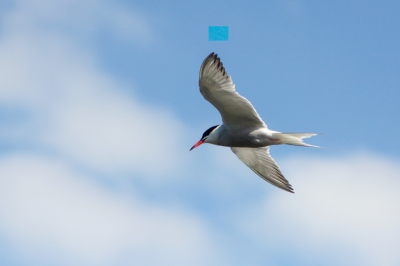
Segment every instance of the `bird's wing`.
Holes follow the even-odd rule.
[[[229,126],[230,125],[265,126],[265,124],[260,117],[250,102],[245,98],[239,95],[235,90],[235,86],[232,81],[231,78],[225,70],[217,54],[211,53],[203,62],[200,71],[200,76],[199,81],[200,91],[204,98],[212,104],[220,112],[224,124]]]
[[[292,187],[280,171],[279,167],[269,153],[269,146],[265,147],[257,148],[247,148],[231,147],[232,150],[243,163],[244,163],[258,175],[265,180],[275,186],[289,192],[294,193]]]

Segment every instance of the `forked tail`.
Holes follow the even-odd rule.
[[[277,133],[282,144],[296,145],[298,146],[317,147],[319,148],[319,146],[316,146],[304,143],[302,140],[303,138],[307,138],[320,134],[314,133]]]

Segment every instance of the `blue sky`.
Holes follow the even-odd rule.
[[[75,0],[39,1],[18,0],[0,2],[0,265],[354,265],[399,265],[400,240],[400,188],[399,115],[400,5],[397,1],[336,1],[331,3],[318,1],[228,1],[109,1]],[[306,140],[327,149],[316,149],[288,146],[271,147],[271,153],[294,188],[295,195],[277,189],[256,176],[226,148],[204,145],[189,153],[189,149],[209,127],[222,123],[219,114],[198,92],[198,73],[202,60],[212,52],[218,53],[240,94],[250,100],[270,129],[285,132],[314,132],[326,134]],[[229,26],[229,42],[208,42],[208,26]]]

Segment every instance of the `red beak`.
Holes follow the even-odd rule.
[[[204,143],[205,139],[203,139],[199,141],[190,149],[190,151],[202,144]]]

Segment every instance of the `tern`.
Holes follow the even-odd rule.
[[[319,147],[305,143],[301,140],[319,134],[313,133],[283,133],[269,129],[250,102],[245,98],[238,94],[230,76],[225,70],[221,61],[217,54],[211,53],[203,62],[200,69],[199,82],[200,91],[204,98],[208,101],[220,112],[223,124],[214,126],[206,130],[199,141],[190,149],[190,151],[204,143],[208,143],[216,145],[230,147],[240,160],[258,175],[266,181],[279,188],[289,192],[294,193],[293,188],[281,172],[279,167],[269,153],[269,146],[284,144],[312,147]]]

